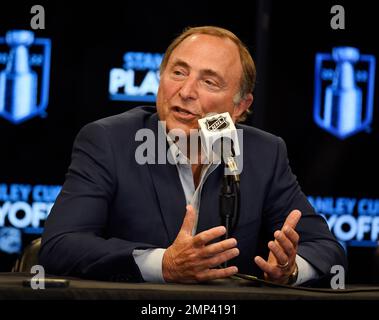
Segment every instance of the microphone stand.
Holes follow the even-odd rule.
[[[230,176],[224,174],[223,182],[220,194],[220,213],[222,225],[226,227],[226,232],[224,236],[225,239],[228,239],[232,233],[235,223],[233,223],[233,219],[236,215],[236,208],[238,208],[238,200],[237,189],[233,180]]]
[[[227,157],[227,164],[222,158],[222,164],[223,162],[226,170],[230,170],[232,174],[224,174],[221,190],[219,198],[220,202],[220,211],[221,221],[222,225],[226,227],[226,232],[223,239],[228,239],[233,232],[238,222],[239,217],[240,201],[240,183],[238,171],[236,164],[233,157]],[[223,268],[227,268],[227,261],[223,263]]]

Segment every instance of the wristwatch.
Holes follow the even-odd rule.
[[[295,268],[293,272],[294,273],[291,273],[288,279],[287,285],[294,285],[292,284],[296,283],[298,276],[298,267],[295,261]]]

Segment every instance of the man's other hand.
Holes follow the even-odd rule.
[[[238,272],[237,266],[232,266],[225,268],[215,268],[219,265],[239,255],[239,251],[236,247],[237,243],[236,239],[230,238],[216,243],[208,244],[211,241],[224,235],[226,231],[225,227],[221,226],[210,229],[193,236],[192,232],[195,222],[195,209],[190,205],[188,205],[186,214],[181,228],[174,242],[165,252],[163,257],[162,266],[163,276],[166,282],[174,282],[191,283],[207,281],[213,279],[226,278]]]
[[[298,210],[293,210],[286,219],[282,229],[274,232],[275,240],[268,243],[268,247],[270,251],[267,262],[260,256],[255,257],[254,261],[264,272],[264,276],[266,280],[282,284],[287,284],[290,276],[295,270],[297,268],[295,259],[296,259],[299,237],[298,233],[294,230],[301,216],[301,212]]]

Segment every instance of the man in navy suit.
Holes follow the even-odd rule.
[[[228,112],[236,123],[244,118],[253,100],[252,93],[255,81],[255,65],[247,49],[235,35],[227,30],[215,27],[198,27],[188,29],[173,41],[167,50],[161,65],[161,76],[157,99],[157,108],[142,107],[92,123],[84,127],[78,135],[74,144],[71,164],[62,190],[45,225],[39,260],[48,273],[118,281],[193,282],[199,282],[232,276],[238,272],[259,275],[263,273],[265,279],[284,284],[299,284],[328,276],[333,265],[346,265],[344,251],[332,235],[322,217],[316,214],[301,190],[289,166],[285,144],[280,138],[254,128],[236,124],[243,131],[243,170],[240,176],[241,203],[238,223],[231,238],[223,239],[226,227],[220,226],[219,205],[219,193],[224,171],[221,165],[214,163],[205,164],[201,161],[189,162],[187,150],[168,138],[167,132],[180,129],[188,139],[194,130],[198,129],[198,120],[208,114]],[[148,162],[143,165],[137,161],[136,151],[142,144],[137,137],[140,130],[150,130],[157,147],[147,151]],[[157,149],[163,145],[168,156],[178,160],[161,164],[157,160]],[[227,261],[229,267],[218,267]]]

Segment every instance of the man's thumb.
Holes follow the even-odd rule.
[[[301,217],[301,212],[298,210],[293,210],[287,217],[285,222],[284,225],[287,225],[294,229],[295,229],[297,224],[299,221]]]

